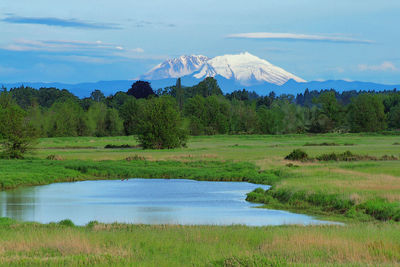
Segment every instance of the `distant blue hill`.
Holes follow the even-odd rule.
[[[273,91],[277,94],[296,94],[304,92],[307,88],[310,90],[333,89],[339,92],[353,90],[361,90],[366,91],[373,90],[378,91],[400,89],[400,85],[389,85],[365,82],[337,80],[319,81],[314,81],[302,83],[291,80],[281,86],[268,83],[264,83],[246,86],[236,83],[221,76],[215,76],[219,84],[224,93],[229,93],[236,90],[247,89],[245,90],[254,91],[260,95],[266,95]],[[38,89],[42,87],[55,87],[61,89],[66,89],[81,98],[89,96],[91,92],[97,89],[101,90],[106,96],[113,94],[119,91],[127,91],[135,81],[133,80],[116,80],[114,81],[102,81],[90,83],[67,84],[65,83],[32,83],[28,82],[10,83],[0,83],[2,85],[9,89],[23,85],[32,87]],[[149,81],[154,90],[175,85],[177,79],[171,78],[166,79]],[[190,76],[182,77],[182,84],[186,86],[192,86],[202,81]]]

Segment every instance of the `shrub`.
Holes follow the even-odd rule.
[[[398,203],[391,203],[385,200],[381,199],[373,199],[375,200],[370,200],[360,205],[359,206],[360,209],[364,210],[364,212],[379,220],[389,220],[400,221],[400,204]]]
[[[141,160],[145,161],[146,159],[144,156],[136,155],[132,156],[130,156],[125,159],[127,161],[136,161]]]
[[[99,224],[99,222],[95,220],[94,221],[90,221],[86,226],[86,227],[91,229],[95,226]]]
[[[300,161],[304,161],[308,159],[309,159],[308,154],[304,151],[300,149],[294,149],[289,155],[284,158],[287,160]]]
[[[58,225],[69,227],[73,227],[76,225],[69,219],[65,219],[57,223],[60,224]]]
[[[392,155],[384,155],[380,158],[374,157],[376,156],[364,155],[360,155],[354,154],[349,151],[347,151],[343,153],[338,153],[338,154],[334,152],[327,154],[323,154],[315,158],[320,161],[349,161],[370,160],[375,161],[380,160],[385,161],[394,160],[398,160],[398,158]]]
[[[384,155],[379,159],[383,161],[398,160],[398,158],[392,155]]]
[[[335,143],[331,142],[333,143],[322,142],[324,143],[307,143],[303,145],[306,146],[339,146],[339,144]]]
[[[64,158],[62,156],[53,154],[51,155],[50,155],[47,157],[46,158],[47,160],[51,160],[60,161],[64,160]]]
[[[135,146],[132,146],[128,144],[118,145],[108,144],[103,148],[108,149],[123,148],[135,148]]]

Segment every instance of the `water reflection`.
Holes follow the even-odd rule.
[[[326,223],[307,216],[282,211],[253,208],[258,205],[245,202],[246,194],[261,185],[247,183],[231,182],[212,182],[187,180],[145,179],[131,179],[127,181],[91,181],[55,184],[37,187],[23,188],[5,192],[0,192],[0,215],[24,221],[36,221],[46,223],[69,218],[80,226],[94,220],[107,223],[116,222],[155,224],[183,224],[196,225],[208,224],[219,225],[242,224],[254,226],[290,224],[313,224]],[[269,186],[262,186],[266,190]]]
[[[29,220],[34,217],[36,204],[35,203],[36,198],[35,195],[35,187],[25,189],[22,195],[20,190],[11,190],[6,193],[0,194],[0,213],[2,217],[9,217],[18,220],[22,221]]]

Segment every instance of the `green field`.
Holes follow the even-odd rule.
[[[99,224],[93,227],[71,227],[22,223],[7,220],[0,229],[0,262],[6,265],[14,260],[29,265],[33,263],[76,264],[96,263],[106,265],[112,264],[146,266],[175,266],[179,265],[196,266],[253,266],[281,264],[318,265],[389,265],[400,264],[400,230],[398,221],[400,214],[400,160],[323,161],[290,162],[283,158],[299,147],[313,157],[332,152],[341,153],[349,150],[354,154],[380,158],[385,155],[400,158],[400,135],[360,134],[327,134],[323,135],[288,135],[266,136],[251,135],[190,137],[187,148],[168,150],[142,150],[138,148],[118,149],[105,149],[105,145],[138,145],[134,137],[107,137],[51,138],[41,139],[27,160],[0,160],[0,189],[10,189],[18,186],[46,184],[55,182],[91,179],[114,179],[124,177],[163,178],[183,178],[207,180],[225,180],[246,181],[274,185],[270,192],[259,192],[254,198],[270,207],[317,215],[323,218],[346,222],[346,226],[320,226],[304,227],[294,226],[253,228],[241,226],[224,227],[210,226],[198,227],[160,226],[106,225]],[[64,160],[58,161],[45,159],[50,155],[56,155]],[[127,161],[128,156],[135,160]],[[327,146],[321,143],[335,144]]]

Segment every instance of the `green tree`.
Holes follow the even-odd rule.
[[[143,99],[138,100],[134,97],[130,97],[123,105],[121,108],[120,113],[121,117],[123,120],[124,131],[126,135],[132,135],[137,134],[137,131],[140,118],[141,114],[139,113],[142,111],[145,104],[147,100]]]
[[[105,101],[105,97],[103,93],[102,91],[101,93],[101,91],[97,89],[93,91],[90,96],[91,99],[96,102],[103,102]]]
[[[320,95],[316,98],[314,98],[314,103],[320,104],[320,111],[316,118],[316,123],[318,123],[320,128],[321,132],[328,132],[333,130],[338,127],[340,123],[343,119],[342,107],[338,102],[335,95],[335,91],[326,91]]]
[[[14,102],[11,97],[11,94],[5,90],[3,90],[0,95],[0,137],[2,138],[3,150],[1,156],[7,158],[11,158],[22,159],[25,153],[31,149],[36,139],[36,135],[34,127],[30,123],[27,117],[27,113]]]
[[[231,112],[230,103],[225,98],[216,96],[211,96],[206,98],[199,95],[198,95],[188,100],[185,106],[185,113],[189,120],[189,125],[190,133],[194,135],[198,135],[205,134],[209,135],[218,134],[224,134],[228,132],[230,127],[230,122]]]
[[[400,129],[400,104],[397,104],[397,105],[391,108],[389,114],[388,113],[388,118],[389,126],[394,129]]]
[[[142,111],[137,130],[138,134],[138,140],[144,149],[168,149],[181,147],[186,145],[187,136],[186,131],[183,127],[183,121],[177,108],[177,105],[173,97],[163,96],[158,98],[153,98],[147,101]]]
[[[50,137],[77,136],[83,135],[87,135],[88,131],[85,120],[85,115],[83,110],[79,103],[71,99],[67,99],[67,100],[54,103],[51,107],[46,114],[47,120],[47,135]]]
[[[352,132],[373,132],[380,131],[386,128],[386,117],[384,111],[384,107],[382,99],[379,96],[370,94],[362,94],[358,96],[353,98],[350,105],[348,112],[348,118],[350,126]]]
[[[185,97],[185,93],[181,83],[181,78],[178,78],[176,84],[175,88],[176,90],[176,99],[180,110],[182,110],[184,105]]]
[[[258,126],[258,117],[254,106],[250,105],[246,105],[245,101],[240,101],[235,98],[231,102],[231,116],[230,125],[231,123],[230,129],[232,133],[243,133],[252,134],[257,132],[259,127]]]
[[[92,104],[88,110],[87,115],[87,123],[89,130],[89,135],[94,136],[100,137],[103,136],[107,136],[106,124],[106,120],[107,106],[103,103],[95,102],[97,103]]]
[[[259,122],[258,123],[260,132],[264,134],[278,134],[283,132],[283,128],[284,128],[283,122],[285,115],[281,109],[280,108],[280,107],[275,105],[269,109],[265,106],[263,105],[258,109],[257,113]]]

